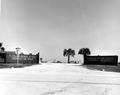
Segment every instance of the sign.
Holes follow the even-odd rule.
[[[91,64],[96,65],[117,65],[118,63],[118,56],[85,56],[84,59],[84,64],[89,65]]]
[[[38,56],[39,58],[39,54],[34,55],[30,54],[31,55],[27,54],[21,54],[20,53],[19,58],[17,56],[17,54],[16,53],[12,53],[8,52],[10,53],[6,53],[6,62],[9,63],[16,63],[17,61],[17,57],[18,59],[19,59],[19,63],[38,63],[38,58],[39,60]]]

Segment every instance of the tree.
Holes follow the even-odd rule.
[[[0,42],[0,53],[4,53],[5,52],[5,48],[1,46],[4,44]]]
[[[78,52],[78,54],[82,54],[84,57],[90,55],[91,53],[89,49],[90,48],[81,48]]]
[[[63,54],[63,56],[68,56],[68,63],[70,63],[70,56],[74,57],[75,53],[75,50],[73,50],[70,48],[68,49],[64,49]]]
[[[3,47],[1,47],[1,52],[4,53],[5,52],[5,48]]]

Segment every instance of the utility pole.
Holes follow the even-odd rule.
[[[19,53],[18,53],[21,48],[17,47],[16,49],[17,53],[17,66],[19,62]]]

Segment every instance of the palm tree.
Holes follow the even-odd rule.
[[[81,48],[78,52],[78,54],[82,54],[84,59],[84,64],[85,62],[86,55],[87,56],[91,54],[91,53],[89,49],[90,48]]]
[[[3,47],[1,47],[1,52],[4,53],[5,52],[5,48]]]
[[[0,53],[4,53],[5,52],[5,48],[1,46],[4,44],[0,42]]]
[[[90,48],[81,48],[78,52],[78,54],[82,54],[84,57],[90,55],[91,53],[89,49]]]
[[[70,56],[74,57],[75,53],[75,50],[72,50],[70,47],[67,51],[67,49],[64,49],[63,54],[63,56],[68,56],[68,63],[70,63]]]

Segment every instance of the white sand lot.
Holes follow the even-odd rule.
[[[99,71],[93,71],[86,69],[81,66],[68,64],[45,63],[41,65],[37,65],[29,67],[24,68],[0,69],[0,95],[120,95],[120,75],[119,73],[115,73]]]

